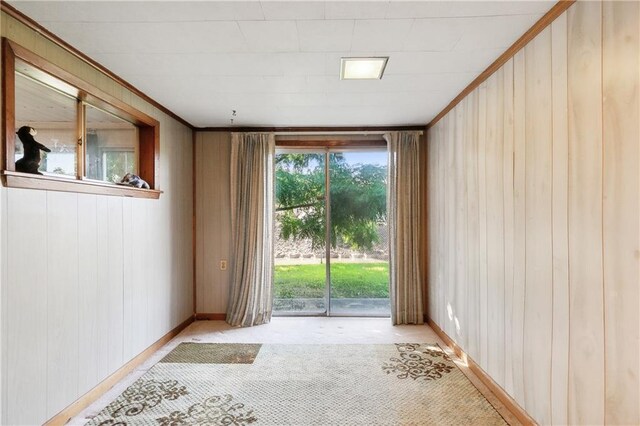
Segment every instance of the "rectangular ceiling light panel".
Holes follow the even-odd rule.
[[[366,58],[360,57],[358,58],[341,58],[341,72],[340,76],[341,80],[362,79],[381,79],[389,57],[370,57]]]

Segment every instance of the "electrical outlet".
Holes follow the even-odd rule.
[[[227,261],[225,260],[221,260],[220,263],[220,270],[226,270],[227,268]]]

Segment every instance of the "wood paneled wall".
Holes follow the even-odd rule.
[[[577,2],[428,131],[429,316],[541,424],[640,424],[640,263],[640,96],[640,2]]]
[[[0,188],[1,371],[0,424],[42,424],[193,314],[192,243],[192,130],[155,108],[112,80],[2,12],[1,34],[159,120],[161,133],[160,186],[164,192],[159,200],[154,200],[7,188]]]
[[[197,314],[221,314],[226,312],[230,281],[231,261],[230,171],[231,134],[227,132],[197,132],[195,145],[196,169],[196,310]],[[228,260],[228,270],[220,270],[220,260]]]

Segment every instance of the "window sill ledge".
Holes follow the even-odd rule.
[[[2,171],[2,178],[4,186],[9,187],[79,193],[139,198],[158,199],[163,191],[151,189],[143,189],[118,185],[110,183],[96,181],[31,174],[11,171]]]

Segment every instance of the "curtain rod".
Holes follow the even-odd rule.
[[[390,131],[399,131],[397,130],[391,129],[386,131],[379,130],[373,131],[277,131],[272,133],[277,136],[294,136],[298,135],[311,136],[340,135],[359,135],[363,136],[374,135],[382,135]],[[416,132],[420,135],[424,134],[424,130],[405,130],[407,131]]]
[[[381,134],[392,131],[417,131],[421,133],[426,130],[425,126],[406,125],[404,126],[363,126],[323,127],[319,126],[311,127],[276,127],[241,126],[223,127],[201,127],[193,129],[198,132],[269,132],[278,135],[317,135],[340,134],[372,135]]]

